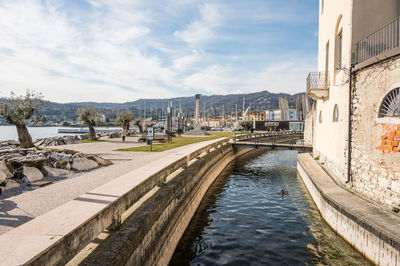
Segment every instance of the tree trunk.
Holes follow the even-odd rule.
[[[88,124],[89,132],[89,136],[90,140],[96,140],[96,135],[94,127],[92,124]]]
[[[25,148],[29,148],[34,147],[34,146],[30,133],[29,133],[25,124],[21,124],[23,125],[16,125],[18,135],[18,139],[20,143],[21,147]]]
[[[139,129],[139,133],[143,133],[143,127],[139,124],[137,125]]]

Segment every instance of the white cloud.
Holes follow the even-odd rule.
[[[195,46],[206,42],[215,37],[213,29],[218,26],[221,21],[221,17],[218,6],[211,4],[207,3],[199,7],[200,15],[201,16],[199,20],[193,21],[182,31],[175,31],[175,36],[192,46]]]
[[[250,27],[255,23],[266,23],[276,17],[268,8],[259,8],[253,12],[263,1],[259,2],[246,9],[247,4],[222,0],[218,4],[184,0],[154,1],[148,2],[136,0],[85,0],[88,4],[77,1],[59,0],[2,0],[0,4],[0,96],[8,96],[11,90],[17,93],[23,93],[27,89],[35,89],[41,91],[47,99],[61,102],[76,101],[108,101],[121,102],[135,100],[139,98],[165,98],[193,94],[197,92],[212,94],[251,91],[267,89],[276,91],[295,92],[302,90],[306,72],[313,68],[307,55],[296,57],[301,51],[288,56],[280,55],[270,55],[271,60],[263,60],[269,52],[267,46],[262,54],[236,47],[232,50],[230,46],[238,43],[259,45],[273,44],[278,38],[269,34],[267,38],[259,38],[266,33],[261,29],[256,36],[246,35],[245,39],[241,36],[240,27],[229,28],[233,23]],[[251,16],[255,11],[256,16],[254,22]]]

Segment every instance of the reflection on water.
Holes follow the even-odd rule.
[[[180,242],[171,261],[171,265],[319,265],[369,265],[368,261],[355,251],[329,228],[320,215],[296,171],[296,163],[297,151],[270,151],[260,154],[255,154],[242,157],[230,164],[218,178],[208,191]],[[289,195],[278,195],[277,191],[283,189],[289,191]]]

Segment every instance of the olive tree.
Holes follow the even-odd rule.
[[[96,135],[94,127],[99,123],[100,116],[100,112],[98,111],[96,107],[86,106],[88,107],[82,107],[77,110],[77,114],[85,125],[87,125],[89,129],[89,137],[92,141],[96,139]]]
[[[0,116],[4,118],[7,123],[11,124],[16,126],[18,137],[21,147],[27,148],[34,147],[33,141],[31,136],[26,126],[26,121],[35,117],[39,117],[39,109],[43,104],[43,98],[42,94],[33,91],[27,90],[25,95],[16,96],[12,91],[10,98],[6,98],[6,102],[0,102]]]
[[[126,111],[117,112],[117,117],[116,121],[118,123],[116,124],[123,125],[121,126],[127,130],[129,130],[129,126],[130,122],[134,120],[135,118],[131,111],[126,110]]]
[[[143,120],[138,118],[139,119],[135,119],[134,121],[134,125],[136,125],[138,127],[139,131],[139,133],[143,133]]]
[[[253,125],[253,122],[249,120],[242,120],[244,121],[240,121],[239,124],[241,126],[247,131],[252,129]]]

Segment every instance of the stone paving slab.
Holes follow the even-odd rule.
[[[395,248],[400,249],[400,232],[399,228],[400,222],[400,217],[373,203],[345,189],[334,182],[333,180],[312,157],[309,153],[298,154],[298,161],[303,167],[322,196],[329,201],[339,210],[373,233],[391,243]]]

